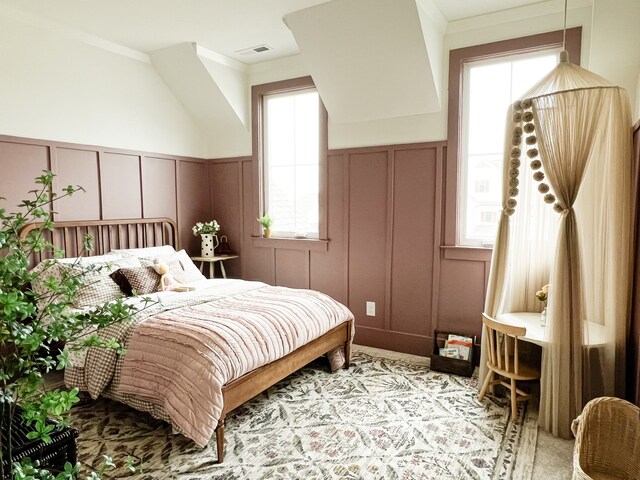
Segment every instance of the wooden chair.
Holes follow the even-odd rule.
[[[529,365],[519,358],[518,339],[526,334],[526,328],[501,323],[483,313],[483,322],[487,337],[486,347],[488,348],[487,362],[488,372],[478,397],[481,401],[489,388],[499,383],[511,391],[511,407],[513,420],[517,419],[517,401],[527,401],[532,396],[517,388],[516,381],[527,381],[540,379],[540,367]]]

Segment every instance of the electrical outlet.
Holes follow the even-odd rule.
[[[375,302],[367,301],[366,304],[366,315],[369,316],[375,316]]]

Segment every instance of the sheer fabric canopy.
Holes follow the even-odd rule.
[[[557,436],[571,438],[570,425],[587,401],[597,396],[623,396],[624,390],[626,332],[629,318],[632,253],[632,145],[630,105],[625,90],[582,68],[567,62],[565,52],[559,65],[512,106],[509,113],[504,163],[503,208],[494,249],[485,304],[485,312],[494,317],[504,312],[541,311],[543,306],[534,294],[545,284],[550,284],[542,363],[540,426]],[[481,358],[481,381],[486,374],[485,359]]]

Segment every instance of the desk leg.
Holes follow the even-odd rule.
[[[225,280],[227,278],[226,276],[226,272],[224,266],[224,262],[222,261],[218,262],[220,263],[222,276]]]
[[[212,279],[216,276],[215,275],[214,262],[210,262],[209,265],[209,278]]]
[[[203,261],[200,261],[200,268],[199,268],[201,273],[203,273],[203,269],[204,263]]]

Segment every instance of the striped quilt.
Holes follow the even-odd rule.
[[[218,298],[204,302],[184,297],[187,306],[160,310],[118,333],[126,344],[127,352],[123,360],[117,359],[106,368],[113,368],[111,375],[104,372],[104,359],[98,362],[88,356],[82,374],[82,381],[68,381],[79,375],[77,370],[66,382],[83,384],[94,398],[101,393],[147,411],[157,417],[170,420],[175,430],[185,435],[201,446],[208,444],[223,409],[222,386],[257,368],[279,359],[353,317],[346,307],[320,292],[267,286],[256,282],[240,282],[226,292],[217,291]],[[341,349],[329,356],[333,370],[342,366],[344,356]]]

